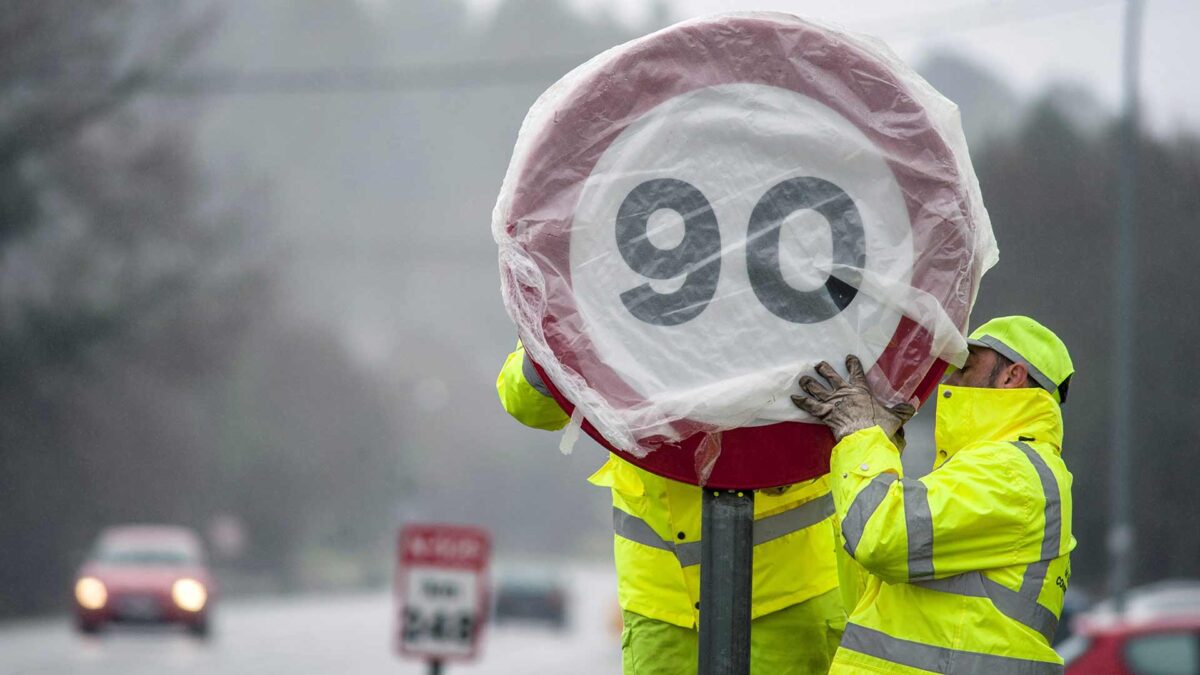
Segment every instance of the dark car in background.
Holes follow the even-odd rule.
[[[1073,623],[1074,635],[1055,647],[1066,662],[1065,675],[1200,675],[1200,581],[1172,581],[1158,583],[1132,590],[1127,597],[1124,611],[1118,612],[1111,601],[1100,604],[1093,610],[1076,618]]]
[[[135,623],[182,624],[195,636],[206,637],[209,633],[211,607],[214,588],[212,576],[206,564],[203,546],[199,537],[189,528],[165,525],[125,525],[105,529],[99,536],[91,552],[76,575],[73,598],[76,626],[83,633],[94,633],[111,623]]]
[[[527,571],[521,572],[511,572],[500,575],[495,587],[493,616],[496,624],[515,623],[537,624],[559,630],[565,628],[567,621],[567,593],[563,582],[558,575],[550,571]]]

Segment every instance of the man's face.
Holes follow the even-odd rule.
[[[963,367],[947,377],[944,383],[953,386],[988,388],[1010,388],[1025,385],[1025,367],[1015,363],[998,370],[998,354],[993,350],[983,347],[969,346],[969,355]]]

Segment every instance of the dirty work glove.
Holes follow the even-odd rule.
[[[795,405],[816,417],[830,427],[836,442],[857,431],[879,425],[890,439],[895,439],[903,424],[916,413],[915,407],[907,403],[902,403],[890,408],[874,397],[867,383],[861,361],[855,355],[848,355],[845,360],[851,381],[846,381],[825,361],[816,366],[817,372],[830,384],[831,390],[811,376],[800,377],[799,386],[809,396],[791,396]]]

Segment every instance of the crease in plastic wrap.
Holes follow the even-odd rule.
[[[710,469],[720,451],[720,431],[784,421],[815,421],[789,403],[797,375],[825,359],[841,370],[847,352],[861,356],[874,390],[891,404],[909,400],[937,360],[960,365],[967,355],[964,336],[982,274],[997,261],[997,249],[955,108],[878,41],[780,13],[738,13],[688,21],[606,51],[563,77],[534,103],[523,124],[493,215],[504,302],[529,355],[559,390],[610,444],[637,456],[701,432],[713,436],[696,469]]]

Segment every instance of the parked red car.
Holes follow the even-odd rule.
[[[1074,623],[1074,636],[1056,646],[1066,663],[1065,675],[1200,675],[1200,586],[1193,582],[1167,582],[1131,592],[1125,612],[1117,614],[1110,605],[1103,605],[1094,611],[1078,617]]]
[[[158,525],[128,525],[104,529],[77,576],[74,587],[74,604],[77,628],[82,632],[94,634],[110,622],[171,623],[185,625],[191,633],[200,637],[207,636],[214,587],[212,577],[207,567],[200,538],[191,530],[183,527]]]

